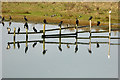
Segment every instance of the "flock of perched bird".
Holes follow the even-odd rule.
[[[29,29],[28,22],[27,22],[28,20],[25,15],[24,18],[25,22],[26,21],[24,25],[24,28]],[[9,27],[11,25],[12,21],[12,17],[10,15],[9,17]],[[3,16],[1,21],[3,26],[6,25],[4,23],[5,19]],[[80,25],[79,24],[79,21],[76,17],[76,26]],[[59,21],[61,22],[57,25],[60,27],[62,26],[63,21]],[[36,32],[37,34],[37,30],[33,25],[33,29],[35,33]],[[78,44],[75,49],[75,54],[78,50]],[[44,24],[47,24],[47,22],[45,18],[43,21]],[[100,24],[100,21],[97,21],[97,26],[101,25]],[[11,30],[11,29],[7,27],[8,31],[8,34]],[[19,26],[17,32],[20,33],[20,28]],[[59,45],[58,47],[61,52],[62,50],[62,49]],[[88,20],[89,21],[90,19],[91,21],[93,17],[91,16]],[[37,42],[33,44],[33,47],[36,47],[34,46],[38,43]],[[28,49],[28,47],[26,47],[25,52],[26,53]],[[45,54],[47,50],[45,50],[44,49],[43,54]],[[88,52],[91,53],[92,53],[92,51],[88,49]],[[97,48],[99,48],[99,43],[97,43]],[[67,43],[67,47],[70,48],[70,47]],[[19,42],[18,45],[17,43],[18,47],[20,47],[19,44],[20,46]],[[67,25],[68,27],[68,24]]]

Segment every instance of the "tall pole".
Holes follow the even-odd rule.
[[[111,31],[111,9],[109,12],[109,45],[108,56],[108,60],[110,57],[110,43]]]
[[[14,39],[14,44],[13,45],[15,50],[15,36],[16,28],[14,28],[14,34],[13,41]]]
[[[90,21],[90,34],[89,39],[90,37],[89,45],[89,49],[91,52],[91,19]]]

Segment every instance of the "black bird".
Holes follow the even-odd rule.
[[[28,49],[28,45],[25,49],[25,53],[26,53]]]
[[[62,50],[61,46],[58,46],[59,50],[62,51]]]
[[[33,45],[33,48],[36,46],[37,42],[36,41]]]
[[[100,47],[98,41],[97,44],[97,48],[99,48]]]
[[[61,21],[58,26],[61,26],[63,22],[64,21]]]
[[[92,16],[87,20],[91,20],[93,17]]]
[[[92,52],[89,48],[88,51],[89,53],[93,53]]]
[[[9,27],[11,24],[11,20],[9,23]]]
[[[24,25],[24,29],[26,27],[28,30],[28,25],[27,21]]]
[[[78,50],[78,44],[75,48],[75,54]]]
[[[100,24],[100,21],[97,21],[97,26],[101,25]]]
[[[20,26],[18,29],[18,34],[20,31]]]
[[[12,20],[12,17],[10,15],[9,19]]]
[[[37,32],[37,29],[36,31],[35,27],[33,27],[34,32],[38,33]]]
[[[45,54],[47,50],[43,50],[43,56]]]
[[[67,44],[67,48],[70,48],[69,44]]]
[[[44,24],[48,24],[47,23],[46,19],[43,20]]]
[[[17,46],[19,50],[20,47],[20,43],[18,41]]]
[[[3,17],[2,20],[3,21],[6,19]]]
[[[29,20],[25,17],[27,16],[24,16],[24,20],[27,21]]]
[[[78,27],[79,21],[76,17],[76,24]]]

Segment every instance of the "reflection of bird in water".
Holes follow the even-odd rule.
[[[20,47],[20,43],[18,41],[17,46],[19,50]]]
[[[75,54],[78,50],[78,45],[76,45],[75,50]]]
[[[36,31],[35,27],[33,27],[34,32],[38,33],[37,32],[37,29]]]
[[[20,26],[18,29],[18,34],[20,31]]]
[[[100,47],[98,41],[97,44],[97,48],[99,48]]]
[[[76,24],[78,27],[79,22],[77,18],[76,19]]]
[[[62,51],[62,50],[61,46],[58,46],[59,50]]]
[[[8,33],[10,33],[11,29],[12,28],[8,28],[7,26]]]
[[[61,26],[63,22],[64,21],[61,21],[58,26]]]
[[[43,50],[43,56],[45,54],[47,50]]]
[[[25,53],[26,53],[28,49],[28,45],[25,49]]]
[[[43,20],[44,24],[48,24],[47,23],[46,19]]]
[[[24,29],[26,27],[28,30],[28,25],[27,21],[24,25]]]
[[[67,48],[70,48],[69,44],[67,44]]]
[[[29,20],[25,17],[27,16],[24,16],[24,20],[27,21]]]
[[[33,45],[33,48],[36,46],[37,42],[36,41]]]
[[[4,27],[4,22],[5,18],[3,16],[2,20],[2,24]]]
[[[100,21],[97,21],[97,26],[101,25],[100,24]]]
[[[89,48],[88,51],[89,53],[93,53],[92,52]]]
[[[87,20],[91,20],[93,17],[92,16]]]
[[[9,20],[10,18],[9,25],[10,27],[11,23],[12,17],[10,15]]]

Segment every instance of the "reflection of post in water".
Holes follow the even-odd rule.
[[[27,52],[28,48],[28,28],[26,28],[26,43],[25,54]]]
[[[13,38],[14,44],[13,45],[15,50],[15,38],[16,34],[15,36],[16,28],[14,28],[14,37]]]
[[[108,54],[108,58],[110,58],[110,43],[111,31],[111,9],[109,12],[109,47]]]

